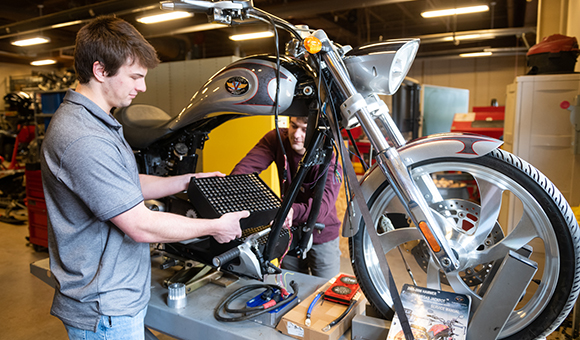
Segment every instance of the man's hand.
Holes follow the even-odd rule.
[[[290,209],[287,215],[283,225],[284,228],[288,229],[292,226],[293,218],[293,208],[290,208]]]
[[[224,173],[217,171],[213,172],[201,173],[188,173],[183,175],[175,176],[173,177],[178,178],[181,184],[181,189],[180,191],[186,190],[188,189],[191,178],[198,178],[219,177],[223,177],[227,176]]]
[[[240,219],[248,217],[250,215],[249,211],[240,211],[238,212],[226,213],[219,218],[219,228],[215,229],[213,236],[215,240],[219,243],[226,243],[232,241],[233,239],[241,237],[242,233],[240,226]]]
[[[216,177],[223,177],[227,176],[223,173],[218,171],[213,171],[215,172],[201,173],[193,173],[191,177],[199,178]]]
[[[143,196],[146,200],[151,199],[157,199],[178,193],[188,189],[192,177],[200,178],[211,177],[225,177],[223,173],[216,171],[217,172],[201,173],[190,173],[181,175],[165,177],[141,174],[139,175]]]

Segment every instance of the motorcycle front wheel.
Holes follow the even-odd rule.
[[[526,162],[500,149],[476,159],[456,158],[431,159],[411,166],[412,177],[416,180],[426,175],[434,180],[441,197],[424,192],[433,212],[446,218],[454,228],[449,241],[460,261],[460,270],[445,275],[429,251],[388,182],[382,183],[366,201],[399,292],[404,284],[409,284],[470,295],[476,307],[481,300],[499,265],[510,250],[523,254],[538,263],[538,269],[500,334],[499,339],[528,340],[544,338],[562,323],[573,307],[578,294],[578,286],[580,282],[578,224],[572,211],[563,196],[545,176]],[[392,314],[390,295],[363,221],[359,218],[359,231],[350,240],[350,251],[353,268],[362,289],[372,306],[385,316]],[[442,182],[453,182],[454,187],[440,188]]]

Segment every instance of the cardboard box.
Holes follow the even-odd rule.
[[[358,314],[362,314],[365,308],[366,300],[361,292],[360,297],[349,313],[338,323],[327,332],[323,332],[322,329],[342,314],[349,306],[324,300],[322,303],[319,301],[314,308],[311,315],[311,323],[310,327],[305,325],[306,314],[310,304],[318,293],[326,291],[337,278],[333,278],[311,295],[283,316],[276,328],[283,333],[297,339],[308,340],[337,340],[350,328],[353,317]]]

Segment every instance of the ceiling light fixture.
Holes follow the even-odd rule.
[[[75,25],[83,23],[83,21],[81,20],[74,20],[76,21],[72,21],[56,24],[49,27],[53,29],[54,29],[66,27]]]
[[[258,32],[245,34],[239,34],[230,36],[229,39],[233,40],[234,41],[238,41],[256,39],[266,38],[273,37],[274,33],[270,31],[266,31],[262,32]]]
[[[457,15],[474,13],[483,12],[489,11],[489,6],[485,5],[478,5],[480,6],[475,6],[456,8],[447,9],[422,12],[421,16],[425,18],[429,18],[445,16]]]
[[[185,18],[192,17],[193,13],[182,11],[176,11],[154,15],[146,16],[135,19],[137,21],[144,24],[151,24]]]
[[[56,63],[56,61],[52,59],[47,59],[43,60],[40,60],[32,61],[30,64],[34,66],[40,66],[51,65]]]
[[[494,35],[488,34],[469,34],[465,35],[462,35],[448,36],[442,39],[445,41],[449,41],[468,40],[472,40],[477,39],[481,40],[490,39],[494,39],[495,37]]]
[[[442,40],[446,41],[463,40],[477,39],[481,37],[481,35],[477,34],[473,34],[471,35],[466,35],[460,36],[462,35],[450,36],[446,37]]]
[[[493,53],[489,51],[485,52],[483,52],[467,53],[459,54],[460,57],[476,57],[491,56]]]
[[[42,44],[50,42],[50,38],[46,37],[42,37],[40,36],[38,37],[24,39],[11,42],[12,45],[19,46],[28,46]]]

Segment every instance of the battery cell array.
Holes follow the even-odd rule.
[[[217,218],[226,213],[245,210],[249,211],[251,216],[259,215],[263,212],[269,213],[263,219],[271,219],[265,222],[267,224],[273,217],[281,204],[280,200],[276,195],[263,181],[256,173],[244,175],[233,175],[222,177],[192,178],[189,186],[188,193],[190,201],[198,213],[200,217],[209,218]]]

